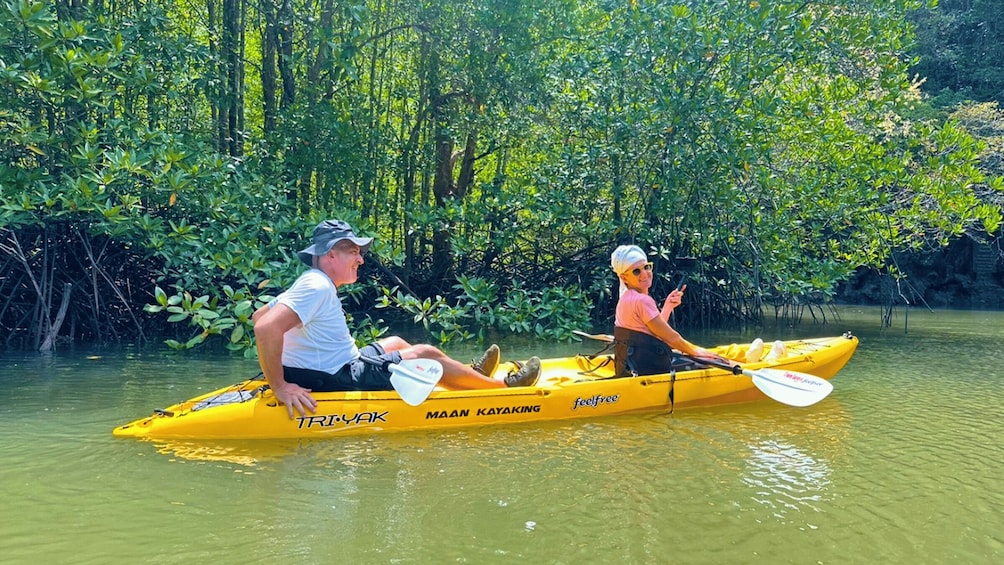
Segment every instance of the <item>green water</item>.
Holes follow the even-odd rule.
[[[911,311],[906,335],[902,310],[893,329],[882,331],[876,310],[844,308],[839,322],[828,326],[807,325],[764,338],[831,335],[850,329],[862,339],[857,354],[834,380],[834,394],[814,407],[794,409],[770,401],[657,415],[313,441],[173,446],[112,438],[111,427],[175,402],[248,376],[255,362],[224,357],[199,358],[155,352],[60,352],[53,356],[5,355],[0,361],[0,476],[0,563],[654,563],[1004,563],[1004,417],[1004,370],[1001,365],[1004,313]],[[508,344],[503,352],[518,357],[590,352],[591,346]],[[688,335],[705,345],[750,339],[752,335]],[[461,359],[477,355],[474,345],[450,350]]]

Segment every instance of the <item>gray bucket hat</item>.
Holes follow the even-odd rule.
[[[297,257],[308,266],[313,266],[313,258],[325,254],[339,241],[346,239],[350,240],[361,248],[361,252],[366,252],[374,239],[372,238],[357,237],[350,226],[345,222],[338,220],[326,220],[318,224],[313,233],[313,244],[297,253]]]

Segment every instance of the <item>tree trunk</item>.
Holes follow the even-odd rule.
[[[293,70],[293,20],[294,22],[292,0],[282,0],[281,9],[279,15],[279,25],[278,32],[280,52],[278,61],[280,74],[282,81],[282,96],[280,100],[280,109],[285,110],[291,108],[295,100],[295,80]]]
[[[241,153],[238,123],[240,114],[239,103],[241,99],[240,86],[240,79],[241,55],[238,51],[240,33],[240,19],[239,0],[223,0],[222,43],[225,71],[223,114],[224,119],[222,124],[225,132],[224,142],[227,155],[238,157]]]
[[[446,203],[455,198],[455,186],[453,176],[453,154],[454,144],[453,139],[449,136],[448,123],[440,117],[441,108],[434,112],[438,119],[434,119],[435,135],[435,173],[433,181],[433,192],[436,204],[440,208],[445,207]],[[437,225],[433,234],[432,267],[432,279],[444,284],[449,277],[452,270],[452,254],[450,239],[451,225],[448,219],[445,224]]]
[[[264,120],[263,129],[266,139],[275,131],[277,123],[277,78],[276,71],[279,36],[276,12],[273,0],[262,0],[260,5],[265,21],[265,26],[262,39],[262,66],[261,75],[263,95],[263,116]]]
[[[72,287],[72,283],[66,282],[63,286],[63,293],[61,303],[57,315],[51,325],[47,328],[47,332],[39,349],[40,352],[48,352],[53,350],[56,338],[65,318],[69,306]]]
[[[224,90],[220,85],[212,85],[207,88],[206,94],[210,104],[212,121],[214,125],[216,140],[215,140],[217,152],[225,153],[227,145],[226,140],[226,127],[227,119],[225,106],[222,102]],[[217,5],[217,0],[207,0],[206,4],[209,34],[209,48],[211,55],[211,60],[218,64],[217,75],[223,75],[224,67],[222,63],[222,48],[216,39],[220,34],[220,20]]]
[[[330,93],[331,84],[321,85],[320,81],[322,71],[330,67],[331,53],[330,43],[333,38],[329,36],[333,30],[334,5],[332,0],[323,0],[321,10],[320,25],[318,29],[316,56],[308,71],[308,83],[315,88],[317,92]],[[327,79],[330,83],[330,73]]]
[[[465,198],[472,187],[474,182],[475,170],[474,165],[476,160],[476,156],[478,137],[478,133],[475,129],[468,133],[466,145],[462,156],[460,169],[455,191],[455,197],[461,199]]]
[[[423,40],[420,47],[418,76],[422,79],[419,84],[419,97],[415,117],[408,136],[408,140],[402,151],[401,162],[403,193],[402,202],[405,210],[418,203],[420,199],[418,193],[417,181],[419,164],[420,142],[430,104],[429,70],[433,65],[433,56],[428,42]],[[404,280],[410,283],[410,275],[414,270],[417,251],[417,236],[412,227],[410,217],[405,213],[403,232],[405,252],[404,267]]]

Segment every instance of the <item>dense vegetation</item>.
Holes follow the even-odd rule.
[[[793,319],[818,312],[843,283],[865,270],[902,280],[902,257],[942,248],[961,237],[995,241],[1000,235],[1001,187],[996,105],[933,106],[910,68],[937,61],[910,58],[914,23],[923,31],[938,13],[914,0],[844,0],[836,2],[529,0],[250,2],[91,2],[9,0],[0,7],[0,321],[7,347],[51,348],[55,340],[140,339],[169,330],[183,349],[219,333],[237,351],[251,344],[247,320],[254,308],[293,280],[299,269],[293,257],[319,219],[337,217],[378,238],[359,283],[349,290],[350,310],[362,338],[375,336],[404,315],[423,324],[442,342],[501,330],[563,340],[573,328],[609,323],[612,307],[609,253],[617,243],[636,242],[656,255],[662,295],[684,271],[691,283],[682,323],[708,325],[757,323],[771,304]]]

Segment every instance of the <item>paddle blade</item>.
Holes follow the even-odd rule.
[[[829,381],[813,375],[793,371],[774,369],[760,369],[758,370],[743,370],[743,373],[752,377],[753,384],[767,396],[779,402],[793,406],[800,407],[812,405],[826,397],[833,389],[833,385]]]
[[[607,334],[589,334],[585,332],[578,330],[573,330],[572,332],[573,334],[583,338],[588,339],[610,343],[614,341],[614,336]]]
[[[442,365],[437,361],[430,359],[413,359],[411,360],[404,360],[399,364],[390,364],[389,368],[392,374],[390,380],[392,385],[406,403],[412,406],[420,405],[429,395],[438,383],[443,374]]]

